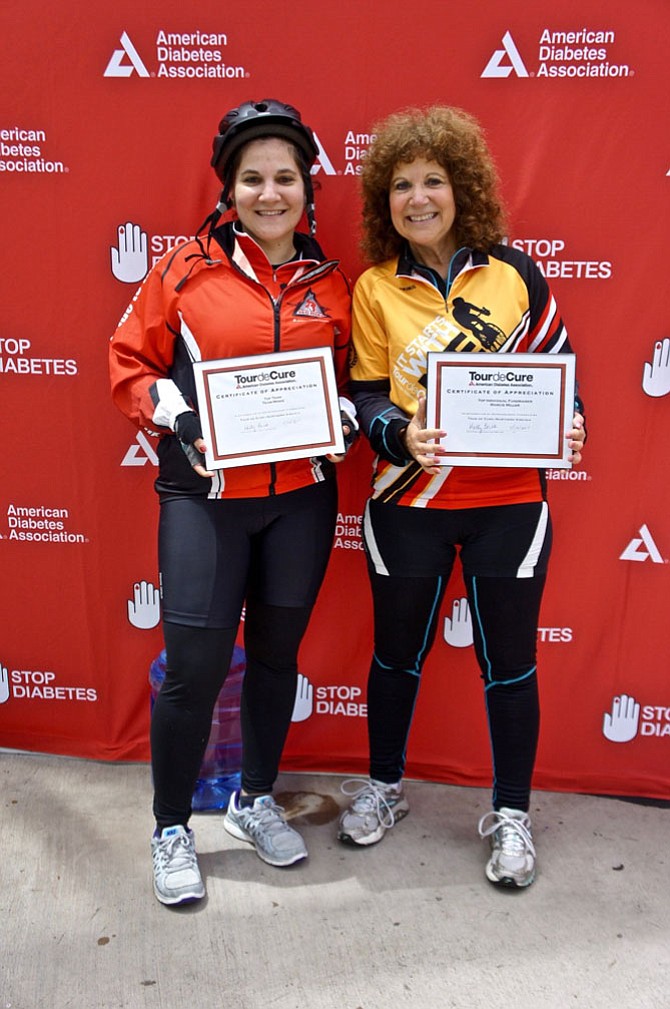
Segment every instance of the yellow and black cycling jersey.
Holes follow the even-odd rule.
[[[398,257],[367,269],[356,282],[353,299],[351,390],[361,426],[377,455],[373,477],[373,498],[416,507],[469,508],[539,501],[545,497],[544,473],[532,468],[445,467],[437,477],[426,473],[414,460],[409,460],[398,436],[416,410],[419,395],[424,393],[428,352],[445,351],[472,353],[571,353],[567,332],[546,279],[530,256],[508,246],[496,245],[487,253],[461,248],[453,258],[447,282],[428,268],[412,261],[407,250]]]

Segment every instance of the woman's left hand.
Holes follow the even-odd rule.
[[[353,403],[344,397],[340,397],[340,414],[345,445],[344,452],[336,454],[328,454],[324,457],[329,461],[336,464],[342,462],[359,434],[359,427],[356,417],[356,411]]]
[[[582,451],[586,435],[584,424],[584,418],[580,413],[576,412],[573,417],[572,430],[566,436],[572,453],[571,462],[575,465],[580,463],[582,459]]]
[[[347,449],[345,447],[345,452],[338,454],[326,454],[325,458],[332,463],[338,464],[343,461],[347,453]],[[345,439],[350,435],[351,429],[349,425],[343,423],[342,429]]]
[[[216,474],[207,470],[203,464],[199,462],[192,462],[192,465],[195,472],[202,477],[207,478],[212,478]],[[204,456],[207,449],[205,443],[201,437],[193,443],[193,447],[202,455],[204,463]]]

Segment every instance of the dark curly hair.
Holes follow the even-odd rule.
[[[456,208],[454,231],[457,245],[488,251],[494,243],[500,242],[505,232],[505,213],[498,191],[498,176],[481,127],[475,118],[462,110],[446,106],[435,105],[426,109],[410,108],[391,115],[373,128],[374,138],[362,163],[363,229],[361,248],[366,259],[372,263],[379,263],[398,255],[403,241],[392,225],[389,203],[389,193],[392,174],[397,164],[421,157],[438,162],[447,172],[453,189]]]

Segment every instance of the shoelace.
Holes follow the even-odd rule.
[[[394,826],[395,820],[393,810],[386,797],[385,791],[381,789],[372,781],[362,782],[358,779],[346,779],[340,786],[343,794],[354,798],[351,809],[356,813],[363,814],[374,812],[382,825],[388,829]]]
[[[506,855],[522,857],[528,850],[535,857],[535,849],[529,828],[524,821],[515,819],[499,811],[490,811],[481,817],[478,828],[481,838],[500,832],[499,837],[502,850]],[[491,817],[493,821],[485,827],[485,822]]]
[[[252,834],[258,830],[262,829],[267,832],[271,832],[276,833],[280,830],[292,830],[283,818],[284,808],[274,802],[270,805],[264,805],[260,811],[254,809],[252,817],[250,817],[246,827]]]
[[[187,836],[178,834],[162,842],[157,849],[164,869],[169,864],[170,871],[178,871],[193,868],[198,864],[194,849]]]

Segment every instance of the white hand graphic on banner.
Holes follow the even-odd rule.
[[[613,698],[611,713],[605,713],[603,723],[603,734],[610,741],[620,743],[631,741],[636,735],[638,730],[640,705],[633,697],[623,694]]]
[[[110,250],[111,254],[112,272],[116,279],[125,283],[139,283],[146,275],[148,268],[147,235],[139,225],[128,222],[118,227],[118,248],[112,246]]]
[[[0,704],[5,703],[9,698],[8,668],[0,665]]]
[[[644,366],[642,386],[645,393],[652,397],[662,397],[670,392],[670,337],[656,342],[651,364],[645,361]]]
[[[133,599],[128,601],[128,621],[135,627],[139,629],[151,629],[159,624],[160,616],[160,591],[150,582],[142,581],[135,584]]]
[[[444,638],[447,643],[454,647],[460,648],[467,647],[473,644],[473,633],[469,605],[467,598],[454,599],[451,618],[446,617],[444,623]]]
[[[313,709],[313,687],[308,679],[299,672],[297,684],[294,707],[291,719],[292,722],[300,722],[306,720],[311,716]]]

